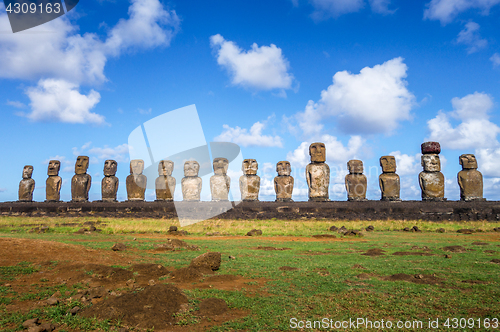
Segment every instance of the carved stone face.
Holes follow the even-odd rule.
[[[421,163],[424,169],[424,171],[431,172],[439,172],[440,170],[440,160],[438,155],[436,154],[428,154],[426,155],[422,155],[421,159]]]
[[[395,173],[396,171],[396,161],[394,156],[382,156],[380,159],[380,164],[384,173]]]
[[[87,156],[78,156],[75,165],[75,174],[85,174],[87,171],[89,163],[89,157]]]
[[[160,176],[171,176],[173,171],[174,165],[175,164],[171,161],[167,160],[163,160],[159,162],[158,168],[158,172]]]
[[[229,163],[228,159],[224,158],[215,158],[213,161],[213,165],[214,173],[217,175],[226,175],[227,173]]]
[[[472,154],[464,154],[459,157],[459,162],[463,169],[476,169],[478,168],[477,161],[474,155]]]
[[[245,159],[242,164],[242,169],[245,175],[256,175],[257,173],[258,168],[258,164],[256,160],[254,159]]]
[[[57,176],[59,172],[60,168],[60,161],[56,160],[50,160],[49,162],[48,169],[48,173],[47,171],[48,176]]]
[[[136,175],[141,175],[144,169],[144,161],[139,159],[135,159],[137,160],[131,160],[130,163],[130,173]]]
[[[103,172],[104,176],[115,176],[117,169],[117,162],[114,160],[106,160],[104,164],[104,168]]]
[[[351,174],[362,174],[363,172],[363,162],[360,160],[349,160],[347,164],[348,169]]]
[[[192,161],[186,161],[184,165],[184,173],[185,177],[194,177],[198,176],[200,166],[198,162],[196,161],[190,160]]]
[[[312,143],[309,148],[309,153],[311,157],[311,162],[314,162],[321,163],[326,161],[326,151],[325,144],[323,143]]]
[[[23,179],[28,179],[32,177],[33,170],[33,166],[29,165],[25,165],[23,169]]]
[[[281,161],[277,163],[276,170],[277,171],[279,176],[290,176],[291,172],[291,166],[289,162],[287,161]]]

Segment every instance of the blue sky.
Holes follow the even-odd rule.
[[[330,197],[335,200],[346,200],[343,180],[348,159],[363,159],[368,180],[368,199],[379,199],[379,156],[391,154],[396,156],[402,187],[401,197],[406,200],[419,199],[420,144],[427,140],[439,141],[442,147],[441,162],[446,181],[446,197],[451,200],[460,199],[456,176],[459,170],[458,157],[464,153],[475,153],[485,180],[485,198],[500,200],[499,102],[500,98],[500,0],[440,0],[424,1],[366,0],[182,1],[135,0],[129,1],[82,0],[69,14],[38,27],[12,35],[4,7],[0,13],[0,129],[2,133],[0,201],[16,200],[23,165],[33,165],[36,184],[34,200],[44,201],[48,159],[62,160],[62,200],[70,200],[70,183],[77,154],[90,156],[89,174],[93,177],[90,200],[99,199],[104,159],[118,160],[119,200],[126,199],[125,179],[129,172],[128,136],[134,128],[159,115],[192,104],[196,105],[206,140],[230,141],[241,145],[243,158],[257,158],[261,180],[261,200],[274,200],[272,181],[277,161],[290,160],[296,187],[294,199],[307,200],[303,169],[309,161],[307,150],[309,143],[322,140],[327,146],[327,161],[331,169]],[[238,196],[237,180],[241,173],[231,172],[233,195]],[[147,190],[147,200],[154,200],[154,191]]]

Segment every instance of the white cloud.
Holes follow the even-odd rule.
[[[309,101],[304,112],[299,113],[295,116],[300,127],[306,136],[318,133],[323,127],[322,123],[326,118],[335,117],[338,123],[338,129],[350,134],[369,133],[390,133],[397,128],[399,122],[411,119],[410,112],[414,104],[415,96],[407,90],[406,73],[407,67],[402,58],[398,57],[376,66],[363,68],[359,74],[352,74],[346,71],[338,72],[333,76],[333,84],[321,92],[321,99],[316,103]]]
[[[331,17],[336,18],[344,14],[356,12],[364,7],[364,0],[310,0],[310,2],[315,9],[311,16],[314,20],[322,20],[327,19]]]
[[[493,106],[493,101],[491,97],[484,93],[475,92],[462,98],[455,97],[451,100],[454,112],[444,113],[441,109],[436,117],[428,121],[428,125],[430,132],[430,136],[426,140],[440,142],[443,147],[454,149],[464,149],[481,147],[488,148],[498,145],[496,137],[500,131],[500,127],[489,121],[489,113]],[[450,122],[449,116],[461,121],[459,125],[454,128]]]
[[[472,22],[468,22],[465,26],[465,28],[459,32],[456,42],[460,44],[463,44],[467,46],[468,55],[469,54],[476,52],[486,47],[487,47],[488,43],[486,39],[482,39],[479,33],[479,29],[480,27],[478,23]]]
[[[470,9],[479,9],[483,15],[488,15],[490,8],[500,3],[500,0],[433,0],[427,4],[424,13],[424,19],[439,20],[444,25],[451,22],[457,15]]]
[[[266,121],[262,122],[257,122],[253,124],[249,130],[245,128],[241,128],[237,126],[233,128],[228,125],[224,124],[223,127],[223,132],[218,136],[214,138],[214,141],[223,142],[232,142],[240,145],[245,147],[250,146],[273,147],[283,147],[282,139],[278,136],[263,135],[262,132],[265,127],[271,116]]]
[[[325,143],[327,163],[343,165],[350,159],[355,159],[365,142],[366,141],[359,136],[352,136],[345,147],[335,136],[327,135],[326,134],[321,136],[319,141]],[[286,158],[291,163],[292,167],[298,167],[302,168],[310,163],[309,147],[312,142],[302,142],[297,149],[288,153]]]
[[[413,156],[407,154],[403,154],[399,151],[395,151],[388,154],[395,157],[396,161],[397,170],[397,174],[402,175],[413,175],[417,174],[422,171],[421,162],[421,154],[417,154]]]
[[[18,101],[13,101],[7,100],[7,105],[12,106],[16,108],[24,108],[27,106],[23,103]]]
[[[500,177],[500,146],[490,148],[479,148],[475,150],[475,152],[478,162],[479,169],[483,174],[484,176],[489,177]],[[500,179],[496,180],[500,181]]]
[[[210,37],[211,48],[216,51],[217,63],[224,68],[231,74],[232,84],[259,90],[291,89],[294,78],[292,74],[288,73],[289,68],[289,64],[286,58],[282,55],[282,50],[272,43],[270,46],[259,46],[255,43],[251,46],[251,50],[245,51],[238,47],[234,42],[225,40],[219,33]]]
[[[370,5],[373,12],[381,14],[392,14],[397,10],[389,10],[388,6],[390,5],[391,0],[369,0]]]
[[[118,162],[128,162],[128,155],[129,151],[128,144],[122,144],[113,148],[106,145],[102,148],[96,147],[88,149],[88,153],[93,155],[100,160],[105,160],[109,159],[114,160]]]
[[[34,121],[57,121],[71,123],[88,123],[101,124],[105,123],[103,116],[89,111],[100,101],[100,94],[92,89],[87,96],[79,93],[78,85],[63,80],[47,79],[38,81],[37,87],[30,87],[25,91],[31,102],[32,112],[24,116]]]
[[[490,61],[492,61],[494,67],[500,66],[500,54],[498,53],[494,53],[490,59]]]
[[[143,115],[147,115],[152,113],[152,109],[150,108],[148,109],[138,109],[138,112]]]

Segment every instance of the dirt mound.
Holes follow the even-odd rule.
[[[190,245],[184,241],[176,239],[167,239],[167,243],[157,245],[155,249],[157,251],[172,251],[178,249],[198,250],[200,250],[199,246],[194,245]]]
[[[58,276],[63,279],[71,279],[71,283],[74,283],[86,280],[94,286],[105,285],[112,285],[126,282],[134,277],[133,272],[125,269],[97,264],[72,264],[70,265],[60,265],[56,266],[55,271],[58,272]]]
[[[202,271],[200,269],[190,266],[182,268],[181,268],[170,273],[170,274],[172,281],[177,282],[188,282],[200,280],[204,273],[205,272],[205,273],[209,272],[209,270],[205,271]]]
[[[99,303],[83,310],[80,315],[90,318],[95,316],[99,319],[120,320],[123,324],[140,328],[146,328],[165,329],[175,322],[173,315],[178,312],[183,304],[187,304],[187,297],[176,287],[172,285],[160,284],[147,287],[142,291],[135,293],[130,293],[115,297],[106,299]]]
[[[493,254],[497,252],[493,250],[486,250],[483,252]]]
[[[255,236],[262,235],[262,230],[254,229],[253,229],[246,234],[248,236]]]
[[[191,261],[190,266],[195,268],[208,269],[212,271],[216,271],[220,268],[221,260],[221,253],[219,252],[207,252],[195,258]]]
[[[357,264],[356,264],[351,268],[358,269],[362,269],[366,270],[366,268],[361,265]]]
[[[291,248],[285,248],[287,247],[279,248],[267,246],[259,246],[253,249],[257,250],[274,251],[280,251],[287,250],[291,250]]]
[[[372,278],[376,276],[375,274],[371,273],[360,273],[362,274],[358,275],[357,276],[358,279],[362,279],[364,280]]]
[[[442,280],[432,275],[426,275],[420,274],[414,275],[410,275],[403,273],[398,273],[400,274],[396,274],[389,276],[380,278],[383,280],[390,281],[405,281],[414,283],[419,284],[424,284],[435,285],[441,283]]]
[[[287,266],[283,266],[278,269],[281,271],[295,271],[299,270],[298,268],[294,267]]]
[[[458,246],[449,246],[441,248],[445,251],[460,253],[466,252],[468,250],[465,247],[456,245]]]
[[[434,256],[434,254],[423,252],[396,252],[392,254],[398,256]]]
[[[336,238],[336,236],[331,234],[318,234],[316,235],[312,235],[313,238]]]
[[[366,252],[360,255],[373,256],[377,256],[384,255],[384,254],[386,251],[382,249],[378,248],[374,248],[366,251]]]
[[[489,245],[489,243],[481,242],[473,242],[472,245],[484,246]]]
[[[240,279],[240,277],[235,275],[214,275],[216,276],[211,276],[204,279],[204,282],[209,282],[207,283],[216,282],[231,282]]]
[[[492,259],[491,262],[493,263],[500,264],[500,259]]]
[[[161,265],[155,264],[149,264],[146,263],[142,264],[136,264],[131,266],[132,270],[138,274],[138,276],[146,277],[150,279],[153,278],[158,278],[166,275],[170,273],[168,269]]]
[[[213,316],[220,315],[224,313],[229,310],[229,309],[226,303],[223,299],[215,298],[207,298],[209,299],[204,299],[200,304],[200,310],[198,311],[198,315],[201,316]]]
[[[471,234],[475,232],[473,229],[459,229],[458,231],[457,229],[457,233],[466,234]]]

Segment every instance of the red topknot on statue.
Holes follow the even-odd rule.
[[[421,144],[421,153],[424,154],[440,154],[441,150],[440,144],[437,142],[426,142]]]

